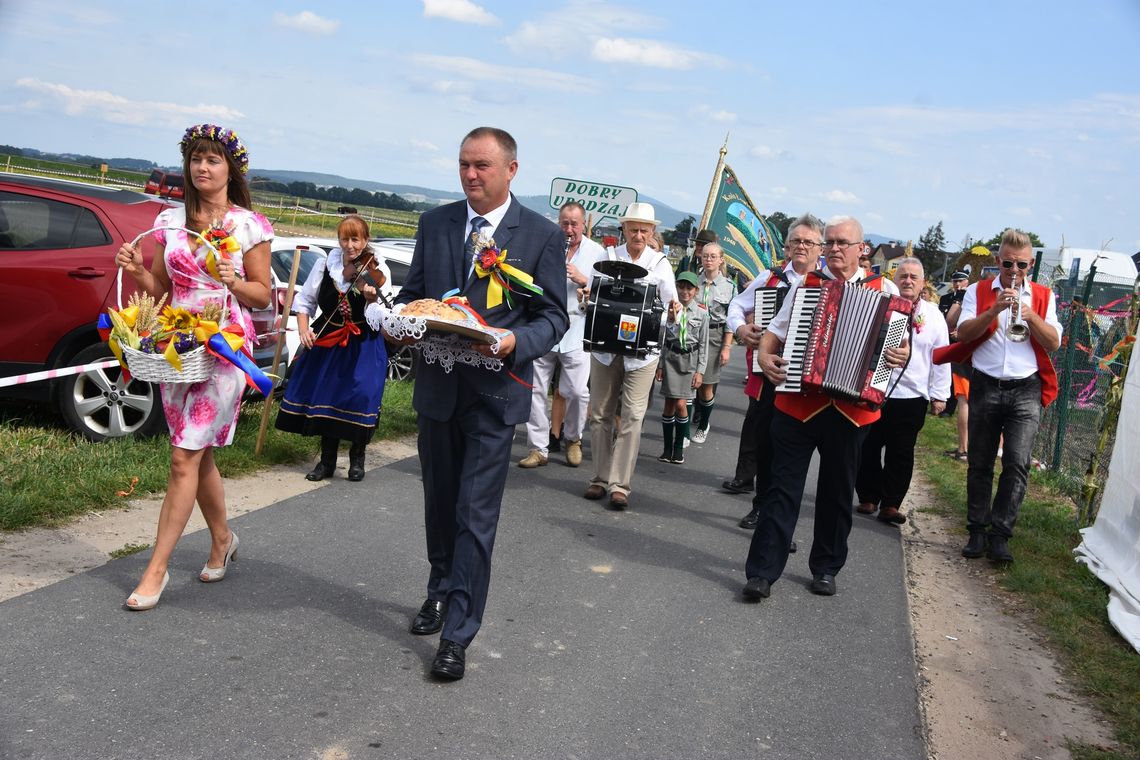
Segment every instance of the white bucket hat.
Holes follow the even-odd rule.
[[[648,203],[638,202],[634,202],[629,204],[624,215],[621,217],[620,222],[640,222],[654,225],[655,227],[661,224],[660,220],[655,218],[655,211],[652,205]]]

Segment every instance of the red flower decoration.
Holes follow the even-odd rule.
[[[478,263],[481,268],[487,271],[490,271],[497,267],[499,251],[494,248],[489,247],[482,250],[478,255]]]

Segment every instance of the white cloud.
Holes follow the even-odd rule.
[[[789,193],[789,189],[785,186],[777,186],[770,189],[769,194],[774,197],[783,197]]]
[[[438,146],[428,141],[416,138],[412,138],[410,142],[413,148],[434,152],[439,150]]]
[[[340,27],[340,20],[327,19],[306,10],[292,16],[282,13],[274,13],[273,22],[279,26],[293,29],[297,31],[320,36],[330,36]]]
[[[748,154],[753,157],[764,160],[776,160],[788,158],[790,154],[786,150],[772,148],[766,145],[757,145],[748,150]]]
[[[863,215],[863,219],[866,221],[878,223],[883,221],[884,219],[883,215],[876,212],[868,212]]]
[[[420,54],[413,56],[413,63],[475,81],[518,85],[535,88],[545,91],[568,91],[586,93],[597,91],[601,87],[590,79],[576,75],[544,69],[502,66],[464,57]],[[457,82],[447,82],[449,87],[458,87]]]
[[[625,8],[614,6],[595,0],[570,0],[565,6],[547,13],[536,20],[520,23],[518,30],[504,39],[504,43],[516,54],[558,59],[580,55],[583,49],[590,49],[597,39],[608,34],[614,29],[630,29],[651,30],[660,28],[664,25],[662,20]]]
[[[831,190],[822,194],[822,199],[833,202],[844,204],[857,204],[861,202],[857,195],[849,191],[835,190]]]
[[[429,164],[434,167],[441,170],[454,170],[458,171],[458,161],[457,157],[448,158],[446,157],[440,156],[431,160]]]
[[[1031,209],[1027,207],[1022,206],[1020,207],[1012,207],[1008,209],[1008,213],[1015,216],[1022,217],[1032,217],[1033,213]]]
[[[698,51],[686,49],[653,40],[603,37],[594,41],[592,49],[592,57],[596,60],[607,63],[632,64],[648,67],[675,70],[687,70],[700,65],[723,67],[726,63],[720,57]]]
[[[64,84],[52,83],[33,78],[22,78],[16,82],[17,86],[50,96],[62,106],[62,111],[71,117],[90,112],[105,121],[120,124],[134,124],[155,123],[184,127],[187,120],[196,121],[206,120],[230,124],[244,118],[244,114],[227,106],[212,104],[197,104],[187,105],[169,102],[132,100],[105,90],[78,90]],[[44,107],[44,101],[30,101],[34,108]]]
[[[500,24],[500,20],[482,7],[468,0],[423,0],[424,18],[441,18],[462,23],[467,23],[487,26]]]

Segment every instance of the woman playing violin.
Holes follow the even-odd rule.
[[[357,215],[346,216],[337,227],[339,245],[313,267],[293,305],[298,315],[298,333],[304,349],[294,365],[276,423],[277,429],[321,438],[321,459],[305,478],[318,482],[334,474],[340,441],[350,442],[348,480],[357,482],[364,478],[364,455],[378,422],[387,368],[387,350],[381,334],[369,327],[363,315],[366,300],[374,300],[385,281],[382,260],[369,244],[369,224]]]

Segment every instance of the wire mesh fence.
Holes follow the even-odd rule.
[[[1138,281],[1091,274],[1082,280],[1071,278],[1055,280],[1052,286],[1057,298],[1059,320],[1064,328],[1063,342],[1052,358],[1058,374],[1059,394],[1055,403],[1044,411],[1033,454],[1042,464],[1055,472],[1077,503],[1082,521],[1091,521],[1099,507],[1101,486],[1107,478],[1115,437],[1116,417],[1119,411],[1118,389],[1130,356],[1130,339],[1136,328],[1136,301],[1134,294]]]

